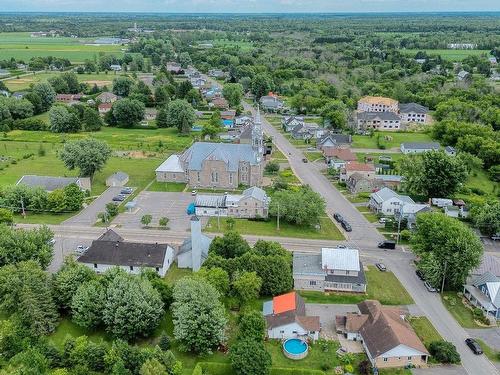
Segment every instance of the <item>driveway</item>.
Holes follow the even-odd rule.
[[[76,215],[64,221],[61,225],[72,225],[70,226],[80,225],[78,226],[84,225],[93,226],[97,220],[97,215],[101,212],[105,212],[105,207],[107,203],[111,202],[113,197],[120,193],[122,187],[110,187],[105,191],[89,205]]]
[[[495,328],[473,329],[469,329],[465,330],[470,334],[471,337],[480,339],[486,343],[489,346],[493,348],[498,351],[500,351],[500,328],[496,327]]]
[[[190,193],[172,192],[157,192],[143,191],[137,195],[135,200],[137,204],[135,209],[131,212],[120,213],[112,222],[113,225],[118,225],[123,228],[130,228],[139,229],[143,227],[140,221],[142,217],[147,214],[152,215],[153,219],[151,226],[158,226],[158,222],[161,217],[166,217],[169,219],[168,228],[173,231],[188,231],[190,228],[190,216],[187,216],[186,209],[194,200]],[[207,218],[202,218],[202,225],[207,222]]]
[[[321,335],[326,338],[333,339],[337,339],[335,321],[335,315],[345,315],[349,312],[359,312],[357,305],[353,304],[306,304],[306,314],[309,316],[319,316],[322,330]]]
[[[412,374],[417,375],[466,375],[467,373],[462,367],[458,366],[435,366],[433,367],[417,369],[412,369]]]

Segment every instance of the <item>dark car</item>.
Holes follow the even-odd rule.
[[[127,194],[127,195],[132,193],[133,191],[133,189],[129,187],[125,187],[121,189],[120,193],[121,195],[126,194]]]
[[[416,272],[417,277],[421,280],[425,280],[425,279],[424,275],[422,271],[417,269]]]
[[[470,349],[471,349],[474,354],[478,355],[483,354],[483,351],[480,346],[475,340],[471,338],[467,338],[465,341],[465,342]]]
[[[303,158],[302,161],[304,163],[308,163],[308,159],[307,158]]]
[[[395,249],[396,245],[395,241],[386,240],[378,243],[378,248],[385,249]]]
[[[341,222],[344,220],[341,214],[339,213],[334,213],[333,216],[336,221],[340,223]]]
[[[341,225],[346,232],[351,232],[352,230],[352,229],[349,223],[347,223],[344,219],[342,222],[341,220]]]
[[[382,272],[388,271],[387,270],[386,266],[382,263],[376,263],[376,267]]]
[[[114,201],[120,202],[125,200],[127,198],[123,195],[121,194],[119,195],[118,195],[112,198],[113,202]]]

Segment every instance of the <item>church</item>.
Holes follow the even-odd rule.
[[[248,144],[235,144],[208,142],[196,142],[181,154],[173,154],[156,169],[156,180],[160,182],[173,182],[186,183],[192,188],[236,189],[239,185],[252,186],[261,186],[264,167],[264,156],[263,133],[259,109],[255,117],[252,132],[252,141]]]

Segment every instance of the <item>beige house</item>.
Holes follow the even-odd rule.
[[[360,175],[367,179],[371,179],[375,178],[376,172],[374,165],[372,164],[361,163],[356,161],[350,161],[345,163],[345,167],[341,169],[340,176],[340,181],[346,181],[355,173]]]
[[[407,366],[426,367],[429,353],[414,331],[410,324],[406,321],[404,311],[397,307],[386,307],[381,305],[379,301],[367,300],[358,304],[359,313],[355,312],[336,317],[336,328],[338,333],[342,334],[349,340],[361,342],[367,355],[373,367],[380,368],[403,367]]]
[[[242,194],[228,194],[218,195],[198,194],[196,198],[195,205],[196,215],[200,217],[204,216],[244,218],[267,218],[270,199],[267,195],[265,191],[257,187],[253,187],[245,190]]]
[[[187,183],[191,188],[237,189],[239,185],[252,186],[261,186],[264,166],[264,158],[263,135],[259,113],[257,113],[252,131],[250,144],[238,144],[203,142],[196,142],[180,155],[172,155],[156,169],[156,179],[160,182],[178,182]]]
[[[367,96],[362,98],[358,101],[358,105],[357,107],[358,111],[365,112],[391,112],[398,113],[399,109],[399,102],[396,100],[390,98],[384,97]]]

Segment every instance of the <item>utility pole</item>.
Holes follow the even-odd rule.
[[[445,281],[446,273],[448,260],[445,260],[444,270],[443,275],[441,289],[441,295],[443,292]]]
[[[21,197],[20,204],[21,202],[22,214],[23,218],[25,218],[26,217],[24,203],[22,198]]]
[[[404,209],[404,201],[403,204],[402,203],[401,208],[398,213],[399,218],[398,219],[398,228],[397,239],[396,244],[399,244],[400,236],[400,232],[401,220]]]

